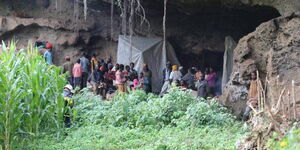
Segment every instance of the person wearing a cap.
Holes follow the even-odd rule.
[[[52,50],[53,47],[51,43],[47,43],[46,45],[46,49],[47,49],[45,53],[44,52],[44,57],[47,64],[52,65],[53,65],[53,61]]]
[[[65,56],[65,61],[67,61],[63,64],[62,68],[62,72],[65,73],[69,72],[68,73],[68,75],[67,79],[69,83],[69,84],[73,85],[73,79],[72,75],[73,75],[72,71],[73,67],[73,63],[70,61],[70,57],[69,56]]]
[[[178,69],[177,65],[173,65],[172,68],[172,72],[170,74],[170,79],[172,84],[173,81],[178,83],[181,79],[182,75],[180,71],[178,71]]]
[[[64,89],[62,96],[63,96],[64,100],[65,109],[67,109],[67,111],[65,111],[64,118],[64,122],[66,127],[68,128],[72,125],[71,124],[70,109],[72,109],[74,104],[72,99],[73,93],[73,87],[69,84],[65,86]]]

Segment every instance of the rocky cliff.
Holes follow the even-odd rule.
[[[290,89],[293,79],[297,86],[300,82],[300,13],[291,14],[291,15],[274,19],[260,25],[254,32],[249,34],[241,39],[234,51],[234,62],[233,71],[229,81],[226,87],[225,92],[221,98],[222,103],[227,106],[234,108],[236,114],[240,114],[245,107],[246,99],[249,86],[250,76],[250,72],[259,71],[260,77],[264,84],[268,84],[269,88],[268,92],[268,96],[273,96],[270,94],[280,94],[281,90],[285,88]],[[296,90],[296,100],[300,102],[299,95],[299,86]],[[276,82],[281,82],[280,89],[275,88]],[[268,80],[265,80],[266,76]]]

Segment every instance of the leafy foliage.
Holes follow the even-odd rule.
[[[184,150],[194,150],[201,149],[208,150],[212,149],[229,150],[234,150],[237,139],[244,133],[240,130],[240,126],[233,126],[197,128],[166,127],[159,130],[152,128],[136,128],[132,129],[124,127],[117,127],[98,125],[90,125],[88,126],[84,126],[69,132],[67,137],[57,137],[53,135],[48,135],[35,142],[30,144],[29,147],[37,149],[49,150],[64,149],[72,150],[79,149],[90,149],[113,150],[133,149],[142,150],[171,150],[175,149]]]
[[[277,150],[293,150],[300,149],[300,128],[293,127],[290,131],[289,131],[285,137],[280,137],[275,131],[273,135],[270,139],[269,139],[267,143],[267,147],[268,149]]]
[[[214,99],[209,102],[205,102],[205,100],[198,99],[192,96],[189,92],[183,91],[177,88],[175,88],[170,90],[168,94],[166,94],[161,98],[152,94],[147,94],[143,91],[133,91],[129,94],[121,94],[117,96],[111,101],[100,101],[100,98],[94,96],[90,93],[83,92],[82,95],[77,95],[74,99],[79,102],[75,109],[79,111],[78,117],[92,124],[96,124],[100,123],[104,125],[112,125],[118,127],[128,127],[130,128],[150,126],[160,128],[167,126],[180,126],[185,127],[189,126],[198,127],[205,125],[220,125],[232,123],[234,122],[234,117],[228,113],[226,108],[218,104]]]
[[[0,56],[0,136],[0,144],[3,145],[5,150],[13,149],[13,146],[20,142],[25,137],[30,136],[28,137],[35,136],[41,129],[60,128],[62,124],[64,107],[64,103],[61,94],[61,92],[65,82],[64,77],[60,73],[60,69],[57,67],[47,65],[42,57],[37,52],[35,49],[31,48],[26,52],[22,51],[17,52],[15,44],[13,43],[7,48],[3,42],[3,50]]]
[[[235,149],[235,143],[240,136],[244,134],[242,130],[239,122],[235,121],[233,116],[227,113],[227,109],[221,106],[214,100],[208,101],[194,97],[188,92],[182,91],[178,88],[174,88],[162,98],[152,94],[147,94],[143,91],[132,91],[128,94],[120,94],[116,96],[110,101],[102,101],[99,96],[95,96],[86,89],[73,97],[75,102],[73,128],[66,130],[67,136],[56,136],[56,134],[44,135],[36,141],[28,143],[27,149],[105,149],[151,149],[155,150],[188,149]]]

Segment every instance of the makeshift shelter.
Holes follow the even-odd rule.
[[[163,70],[166,66],[166,62],[169,61],[173,64],[180,65],[173,48],[170,43],[166,42],[166,51],[163,50],[163,40],[160,38],[133,37],[120,35],[119,37],[118,46],[117,59],[117,63],[127,65],[131,62],[135,62],[135,68],[138,72],[142,72],[143,64],[147,64],[152,72],[152,92],[160,92],[161,87],[163,83]]]

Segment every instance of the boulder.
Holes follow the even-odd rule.
[[[270,82],[270,87],[267,93],[268,97],[272,93],[279,93],[272,85],[273,81],[278,80],[282,81],[282,87],[290,87],[293,79],[296,83],[300,82],[300,13],[293,13],[293,14],[277,18],[269,21],[260,25],[254,32],[249,34],[241,39],[234,51],[234,64],[232,73],[229,81],[225,87],[223,95],[220,98],[220,102],[225,105],[233,108],[235,114],[241,114],[246,106],[246,99],[250,81],[250,73],[257,70],[263,83],[265,82],[266,76]],[[300,96],[297,92],[296,98]],[[299,97],[296,101],[300,101]]]

